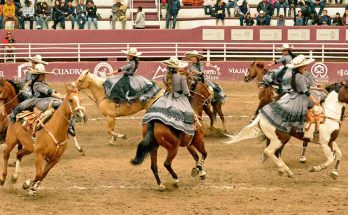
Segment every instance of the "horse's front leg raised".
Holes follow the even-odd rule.
[[[310,170],[310,172],[317,172],[327,168],[335,159],[333,151],[331,149],[328,144],[328,141],[324,141],[326,142],[321,143],[321,145],[323,149],[324,155],[326,156],[327,160],[326,162],[320,165],[312,167]]]
[[[72,124],[69,125],[68,133],[72,138],[73,136],[73,139],[74,145],[77,151],[81,153],[82,156],[86,155],[85,154],[85,153],[82,147],[80,146],[76,136],[76,133],[75,126]]]
[[[20,172],[20,167],[21,161],[23,157],[32,153],[32,152],[24,148],[21,149],[21,150],[17,152],[17,158],[15,167],[15,171],[13,175],[12,174],[11,183],[16,183],[18,178],[18,176]]]
[[[116,133],[115,130],[116,130],[115,127],[115,118],[110,116],[107,116],[108,132],[108,133],[113,136],[112,137],[110,141],[109,140],[109,145],[114,145],[115,142],[117,138],[127,139],[126,135],[120,133]]]
[[[333,150],[335,155],[335,159],[336,161],[334,169],[331,173],[330,176],[335,179],[337,178],[340,164],[342,156],[342,153],[338,146],[336,142],[334,142],[336,141],[332,142]]]

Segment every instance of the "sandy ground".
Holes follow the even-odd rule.
[[[260,160],[265,144],[256,140],[243,142],[232,145],[225,145],[218,138],[205,138],[208,155],[205,165],[207,176],[205,182],[190,176],[194,161],[185,148],[181,148],[172,166],[180,178],[179,188],[174,188],[170,176],[162,165],[166,154],[162,147],[159,152],[159,169],[161,178],[168,189],[163,192],[158,191],[156,183],[150,168],[149,158],[139,167],[132,166],[129,162],[134,155],[136,147],[141,137],[141,119],[121,119],[117,123],[119,132],[127,134],[128,140],[119,139],[116,146],[107,146],[108,139],[105,120],[90,120],[87,125],[78,125],[77,130],[80,143],[86,151],[86,156],[82,156],[76,151],[71,143],[60,162],[52,170],[43,182],[37,196],[30,197],[20,188],[25,180],[34,177],[33,155],[24,158],[21,175],[16,185],[11,185],[9,179],[0,190],[0,215],[35,214],[136,214],[295,214],[348,214],[348,164],[344,156],[339,176],[336,181],[328,176],[333,166],[318,173],[307,172],[312,166],[321,164],[325,159],[320,146],[312,144],[308,147],[307,164],[300,164],[298,160],[301,146],[299,141],[293,140],[284,148],[283,159],[296,174],[296,180],[285,177],[277,176],[275,164],[270,160],[261,165]],[[255,83],[221,83],[228,95],[224,109],[227,119],[228,131],[241,129],[250,119],[257,105],[256,88]],[[91,119],[101,117],[94,103],[84,96],[84,104]],[[346,143],[348,139],[346,122],[337,141],[345,155],[348,150]],[[10,168],[8,180],[15,169]],[[144,112],[133,115],[141,117]],[[11,161],[15,160],[12,154]],[[1,158],[0,168],[3,162]]]

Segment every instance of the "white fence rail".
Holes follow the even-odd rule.
[[[24,58],[31,57],[37,54],[41,54],[44,58],[53,61],[65,61],[69,60],[74,61],[106,60],[114,60],[126,57],[120,50],[125,50],[130,47],[137,47],[143,54],[141,58],[156,59],[161,59],[168,58],[172,56],[183,57],[186,51],[197,50],[205,56],[208,61],[213,60],[237,60],[266,59],[274,59],[279,57],[281,53],[276,49],[283,45],[279,43],[190,43],[18,43],[14,44],[13,53],[9,53],[5,43],[0,45],[0,62],[15,61],[23,61]],[[348,43],[293,43],[295,53],[305,55],[314,58],[323,62],[329,60],[344,61],[348,60]]]

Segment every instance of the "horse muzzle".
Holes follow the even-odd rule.
[[[78,106],[80,107],[76,107],[74,112],[73,117],[77,123],[79,123],[83,121],[85,123],[87,123],[87,117],[85,113],[85,108],[82,106]]]
[[[244,76],[244,82],[250,82],[252,79],[248,76]]]

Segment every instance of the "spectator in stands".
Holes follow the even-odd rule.
[[[93,1],[89,1],[87,4],[86,10],[87,12],[88,28],[89,30],[91,26],[91,22],[93,22],[95,26],[95,29],[98,29],[97,17],[96,10],[97,12],[97,7],[95,6]]]
[[[237,2],[237,6],[235,8],[235,16],[239,17],[240,21],[240,26],[243,26],[244,21],[245,17],[249,12],[250,15],[250,9],[248,4],[246,0],[240,0]]]
[[[262,17],[262,19],[265,19],[270,22],[271,18],[273,14],[273,9],[272,5],[267,1],[269,0],[263,0],[258,4],[257,9],[258,13],[260,14],[261,11],[263,11],[264,15],[265,18]]]
[[[303,15],[301,10],[299,10],[295,18],[294,19],[294,25],[297,26],[304,26],[305,24],[305,19]]]
[[[279,12],[281,7],[283,8],[284,12],[284,16],[286,16],[286,6],[287,8],[286,0],[277,0],[275,4],[275,6],[277,9],[277,17],[279,17]]]
[[[270,25],[270,21],[268,17],[265,15],[264,11],[261,10],[259,13],[259,14],[256,18],[256,25],[263,26],[268,25],[268,26]]]
[[[311,3],[310,2],[303,0],[301,0],[299,3],[299,5],[301,9],[304,19],[304,24],[306,25],[310,14],[311,12],[311,5],[310,7]]]
[[[288,17],[291,17],[291,11],[293,11],[293,15],[294,19],[296,16],[296,12],[297,0],[288,0],[288,4],[289,8],[288,13]]]
[[[348,10],[346,7],[345,12],[342,19],[344,25],[348,25]]]
[[[48,26],[49,21],[53,21],[52,15],[53,11],[52,7],[51,7],[46,3],[41,6],[43,6],[47,7],[45,9],[44,22],[47,29],[49,29],[49,24]]]
[[[253,26],[254,25],[254,21],[250,14],[251,13],[247,13],[245,17],[245,20],[244,21],[246,26]]]
[[[34,16],[35,12],[34,7],[31,2],[30,0],[25,0],[24,5],[22,9],[21,27],[23,29],[25,29],[25,21],[28,20],[29,20],[30,24],[30,29],[33,29]]]
[[[335,3],[338,4],[343,4],[343,0],[338,0],[340,1],[336,0],[335,1]],[[332,2],[332,0],[329,0],[330,5]]]
[[[86,3],[85,5],[84,0],[80,0],[76,10],[77,16],[76,20],[79,26],[79,29],[84,29],[85,24],[87,20]]]
[[[308,17],[307,25],[311,26],[315,25],[319,25],[319,19],[316,13],[312,11],[310,14],[309,19]]]
[[[323,10],[323,16],[320,17],[320,23],[323,25],[331,25],[331,22],[332,20],[330,16],[328,16],[327,11],[328,10]]]
[[[65,28],[65,18],[64,14],[65,6],[65,2],[64,0],[63,0],[61,4],[59,1],[60,0],[56,0],[55,3],[54,8],[53,6],[52,18],[54,22],[53,26],[51,27],[54,29],[56,29],[56,25],[59,23],[61,23],[61,26],[64,30]],[[64,1],[64,4],[63,2]]]
[[[121,0],[116,0],[116,2],[112,7],[112,27],[113,31],[115,29],[116,21],[120,21],[122,26],[122,29],[124,29],[126,28],[126,24],[127,18],[126,14],[127,6],[123,3],[125,2],[121,2]]]
[[[35,11],[36,17],[36,21],[37,25],[36,28],[39,29],[43,29],[44,27],[45,19],[46,21],[47,17],[51,15],[50,12],[50,11],[46,2],[38,2],[36,8],[36,13]],[[48,28],[48,23],[46,26],[47,30]]]
[[[5,28],[5,25],[8,20],[14,21],[15,23],[15,28],[18,28],[19,24],[18,19],[16,16],[16,9],[14,4],[12,0],[7,0],[5,5],[3,7],[3,12],[2,27]]]
[[[2,29],[2,24],[3,10],[3,5],[1,1],[0,8],[0,29]]]
[[[343,26],[343,22],[341,16],[340,18],[340,13],[336,13],[336,15],[332,22],[332,25],[339,26]]]
[[[137,29],[144,29],[145,27],[145,15],[142,11],[142,7],[138,7],[138,10],[135,21],[135,25],[134,28]]]
[[[72,29],[74,29],[76,18],[76,10],[74,6],[72,6],[72,0],[69,0],[68,3],[65,14],[65,20],[69,20],[71,21],[71,25]]]
[[[322,13],[325,6],[325,0],[311,0],[311,11],[314,11],[316,14],[316,12],[315,8],[317,7],[321,7],[320,8],[318,15],[320,16]]]
[[[224,0],[226,1],[225,4],[226,9],[228,14],[228,17],[231,17],[231,12],[230,8],[234,8],[236,4],[234,0]]]
[[[225,2],[222,1],[224,0],[218,0],[216,5],[215,8],[216,24],[217,26],[219,22],[220,19],[222,23],[222,25],[224,25],[225,13],[226,6]]]
[[[285,20],[283,15],[281,14],[278,19],[277,22],[277,26],[285,26]]]
[[[180,1],[178,0],[168,0],[167,6],[166,23],[166,29],[169,29],[170,19],[172,16],[173,18],[173,22],[172,29],[175,29],[176,23],[176,18],[180,9],[181,9]]]
[[[204,0],[203,3],[204,12],[206,17],[210,17],[211,15],[212,6],[213,2],[212,0]]]
[[[15,48],[13,44],[16,42],[13,38],[11,32],[7,32],[7,36],[3,39],[3,43],[8,45],[5,46],[5,52],[8,53],[13,53]]]

